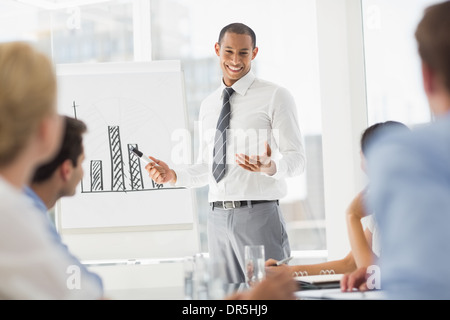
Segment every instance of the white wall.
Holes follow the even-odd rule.
[[[345,218],[345,211],[351,200],[363,186],[363,175],[360,168],[360,135],[367,126],[367,118],[363,44],[363,30],[360,0],[317,0],[318,36],[321,101],[322,108],[323,148],[326,225],[328,260],[343,258],[350,250],[346,229]]]

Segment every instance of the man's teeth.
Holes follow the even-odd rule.
[[[238,71],[242,68],[237,68],[229,66],[228,67],[233,71]]]

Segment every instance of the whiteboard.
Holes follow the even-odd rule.
[[[152,62],[101,63],[64,65],[57,65],[58,89],[58,106],[60,113],[74,117],[85,122],[89,130],[84,136],[85,159],[83,163],[84,175],[75,196],[61,198],[56,208],[58,226],[61,231],[85,232],[150,230],[191,229],[194,221],[194,195],[192,190],[154,183],[148,176],[143,162],[130,151],[130,147],[136,147],[146,155],[150,155],[160,159],[172,166],[186,159],[186,153],[181,160],[179,154],[174,149],[180,150],[180,139],[173,139],[188,130],[188,123],[184,87],[184,76],[179,61],[158,61]],[[190,146],[183,146],[182,150],[189,150]]]

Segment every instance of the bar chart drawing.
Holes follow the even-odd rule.
[[[116,232],[120,242],[127,242],[133,247],[128,251],[134,255],[136,245],[131,241],[120,241],[121,233],[129,231],[132,237],[135,231],[153,240],[153,234],[157,238],[161,235],[189,237],[197,235],[195,212],[196,204],[194,191],[184,186],[170,183],[158,184],[153,181],[146,170],[147,160],[133,153],[131,148],[136,148],[149,158],[161,159],[171,167],[176,168],[191,164],[185,162],[185,150],[190,151],[191,142],[180,138],[180,134],[189,131],[189,121],[184,86],[184,72],[179,61],[153,61],[143,63],[129,62],[70,64],[58,64],[56,69],[58,78],[58,111],[63,115],[74,117],[85,123],[87,128],[83,136],[84,159],[81,164],[84,173],[74,195],[60,200],[55,208],[59,230],[72,234],[105,234],[104,240]],[[106,258],[110,253],[104,251],[102,242],[91,245],[99,247],[98,258]],[[164,238],[161,243],[171,243],[173,239]],[[119,255],[129,249],[118,248]]]
[[[145,188],[144,184],[142,163],[132,150],[134,148],[139,148],[137,143],[126,143],[126,151],[128,163],[128,173],[125,169],[127,164],[124,161],[124,152],[122,144],[119,126],[108,126],[106,134],[110,152],[111,184],[109,188],[105,188],[104,181],[104,171],[103,160],[98,159],[90,161],[90,175],[89,179],[90,185],[86,191],[83,184],[81,184],[81,193],[109,192],[122,192],[152,190],[163,188],[164,184],[157,184],[152,179],[152,188]]]

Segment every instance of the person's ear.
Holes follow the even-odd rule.
[[[60,174],[63,181],[67,181],[71,178],[73,171],[73,167],[72,162],[70,159],[66,159],[60,166]]]
[[[215,44],[215,52],[217,56],[220,56],[220,45],[217,41]]]
[[[252,60],[255,59],[256,56],[259,50],[258,47],[255,47],[252,52]]]

